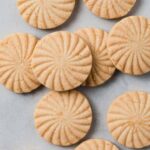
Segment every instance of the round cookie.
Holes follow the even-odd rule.
[[[115,66],[121,71],[128,74],[135,75],[141,75],[150,71],[150,37],[150,21],[146,18],[138,16],[131,16],[133,17],[128,17],[122,20],[114,26],[109,34],[107,45],[109,54],[112,61]]]
[[[32,71],[31,64],[32,55],[36,44],[38,40],[37,38],[29,34],[23,33],[17,33],[9,36],[0,42],[0,83],[2,83],[5,87],[14,92],[19,93],[25,93],[30,92],[39,87],[41,85],[40,84],[36,79]]]
[[[66,22],[71,15],[74,9],[75,5],[75,0],[17,0],[17,6],[19,10],[21,15],[25,21],[34,27],[42,29],[49,29],[57,27]]]
[[[112,62],[109,57],[107,49],[107,43],[108,33],[102,30],[101,30],[94,28],[85,28],[78,30],[76,33],[89,45],[93,58],[93,63],[91,72],[89,76],[84,84],[84,85],[94,87],[92,86],[97,86],[102,84],[108,80],[109,79],[110,79],[113,74],[115,70],[115,68]]]
[[[136,0],[83,0],[86,5],[91,12],[97,16],[100,17],[107,19],[113,19],[122,17],[128,14],[131,9],[132,9],[136,2]]]
[[[35,50],[32,63],[33,69],[34,72],[40,82],[47,87],[56,91],[65,91],[73,89],[81,85],[87,78],[91,70],[92,64],[92,57],[91,52],[88,46],[78,35],[71,33],[63,31],[59,32],[55,32],[46,36],[40,41],[38,43],[35,49]]]
[[[117,147],[110,142],[105,140],[99,139],[91,139],[89,140],[88,140],[82,143],[76,148],[74,149],[77,150],[119,150]]]
[[[38,103],[34,114],[35,126],[39,133],[44,139],[53,144],[61,146],[68,146],[76,143],[85,137],[91,126],[92,120],[92,111],[89,103],[87,99],[84,95],[77,91],[73,90],[74,91],[62,92],[56,92],[52,91],[42,98],[42,100]]]
[[[107,119],[108,127],[110,132],[115,139],[121,144],[129,148],[141,148],[145,147],[150,146],[150,98],[150,94],[145,92],[127,92],[116,99],[112,104],[109,109]]]

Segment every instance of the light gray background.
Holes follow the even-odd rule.
[[[43,87],[30,94],[19,95],[11,92],[6,89],[0,84],[0,150],[73,150],[76,145],[72,147],[64,148],[58,147],[50,144],[44,141],[36,132],[34,128],[33,117],[33,113],[35,106],[38,100],[49,90]],[[127,149],[116,143],[108,132],[105,120],[108,107],[111,103],[113,99],[117,96],[121,94],[126,91],[133,90],[141,90],[150,91],[150,73],[140,77],[130,76],[123,74],[119,72],[116,72],[112,79],[105,84],[96,88],[79,88],[79,90],[86,94],[89,98],[91,104],[94,111],[94,123],[90,132],[85,139],[90,138],[102,138],[110,140],[118,145],[121,150],[127,150]],[[61,30],[75,31],[79,28],[86,27],[95,27],[103,29],[109,31],[113,25],[118,21],[116,20],[104,20],[97,17],[90,13],[81,0],[79,0],[76,6],[74,13],[67,23],[58,28],[54,30],[44,31],[32,28],[22,20],[21,16],[20,16],[16,7],[16,0],[0,0],[0,37],[1,39],[11,33],[18,32],[26,32],[34,34],[40,38],[45,35],[54,31]],[[140,15],[145,16],[150,18],[150,0],[138,0],[136,5],[129,15]]]

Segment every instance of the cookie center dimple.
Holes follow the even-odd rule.
[[[138,127],[143,125],[143,121],[144,122],[142,117],[139,115],[132,117],[131,118],[129,121],[129,125],[135,128],[139,128]]]
[[[57,113],[57,118],[58,118],[60,123],[63,124],[68,124],[72,119],[72,117],[70,113],[69,112],[61,111]]]
[[[146,46],[145,45],[143,40],[135,39],[129,42],[129,46],[133,52],[138,52],[142,50],[144,50],[142,49]]]
[[[62,55],[60,55],[55,58],[55,63],[57,67],[57,68],[61,69],[66,67],[67,61],[67,57]]]
[[[17,69],[18,70],[24,71],[24,70],[28,68],[29,64],[28,61],[24,60],[25,59],[21,59],[17,61],[16,60],[15,66]]]

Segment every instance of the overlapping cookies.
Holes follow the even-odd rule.
[[[92,87],[101,85],[111,78],[116,69],[131,75],[141,75],[150,71],[149,59],[150,57],[150,38],[149,40],[150,32],[149,19],[144,17],[136,16],[132,16],[121,20],[115,25],[109,33],[100,29],[92,28],[83,28],[73,33],[62,31],[55,32],[47,35],[40,40],[29,34],[18,33],[9,36],[0,42],[0,74],[1,72],[0,82],[6,86],[9,89],[17,93],[23,93],[30,92],[40,86],[41,84],[55,91],[65,91],[72,90],[82,85]]]
[[[90,87],[102,86],[106,82],[112,77],[116,69],[124,73],[132,75],[141,75],[150,72],[150,19],[140,16],[132,16],[124,18],[120,21],[108,32],[95,28],[83,28],[78,30],[73,33],[65,31],[57,31],[47,35],[40,40],[31,34],[23,33],[17,33],[9,36],[0,41],[0,83],[10,90],[16,93],[27,93],[36,89],[42,85],[52,90],[40,100],[36,106],[34,113],[34,119],[35,127],[40,135],[51,144],[62,146],[70,146],[79,142],[87,135],[92,126],[93,117],[92,108],[87,97],[76,90],[79,86]],[[128,92],[118,97],[111,105],[108,111],[107,120],[108,130],[117,142],[129,148],[142,148],[150,146],[150,94],[145,92],[137,91]],[[17,6],[21,15],[25,21],[34,27],[41,29],[50,29],[58,27],[68,20],[74,9],[76,1],[72,0],[17,0]],[[83,0],[89,9],[97,16],[107,19],[113,19],[125,16],[134,6],[137,0]],[[90,139],[80,144],[74,150],[119,150],[116,146],[107,140],[99,139]]]
[[[65,91],[73,89],[81,85],[87,78],[91,70],[92,66],[92,57],[91,52],[88,46],[78,35],[64,31],[60,31],[62,32],[55,32],[46,36],[40,40],[37,44],[33,55],[32,64],[33,71],[37,78],[42,84],[51,89],[57,91]]]
[[[105,31],[93,28],[86,28],[80,30],[75,33],[71,33],[66,31],[61,31],[52,33],[44,37],[38,41],[34,36],[27,34],[20,33],[12,35],[3,40],[0,44],[0,65],[0,70],[1,74],[0,82],[6,86],[9,89],[17,93],[24,93],[29,92],[37,88],[41,84],[51,89],[57,91],[66,91],[71,90],[82,85],[87,86],[97,86],[102,84],[108,80],[113,74],[115,70],[115,68],[108,55],[107,50],[107,41],[108,35]],[[9,57],[6,57],[7,53]]]
[[[108,33],[102,30],[94,28],[82,28],[84,29],[79,29],[76,33],[87,43],[90,48],[92,55],[93,59],[92,64],[92,68],[89,76],[88,77],[88,78],[83,85],[87,86],[91,86],[92,87],[100,85],[104,83],[109,79],[110,79],[115,71],[115,67],[109,57],[107,50],[107,45]]]

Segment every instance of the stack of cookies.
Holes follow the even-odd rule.
[[[69,146],[79,142],[86,136],[92,126],[92,121],[93,115],[89,100],[81,93],[75,90],[78,86],[91,87],[101,86],[112,77],[116,69],[124,73],[132,75],[141,75],[150,71],[150,19],[139,16],[131,16],[123,19],[114,26],[109,33],[103,30],[94,28],[83,28],[73,33],[65,31],[58,31],[47,35],[41,39],[27,33],[16,33],[9,36],[0,41],[0,83],[10,90],[16,93],[27,93],[32,91],[43,85],[52,90],[40,100],[35,109],[34,116],[35,126],[38,132],[44,139],[53,144],[61,146]],[[121,144],[129,148],[142,148],[150,145],[150,94],[145,92],[135,91],[128,92],[119,97],[113,102],[108,111],[107,120],[108,128],[113,137]],[[28,23],[34,27],[42,29],[52,29],[64,23],[71,15],[75,6],[75,0],[18,0],[17,5],[22,16]],[[118,18],[126,15],[134,5],[137,0],[96,0],[83,0],[88,8],[96,15],[103,18],[110,19]],[[101,139],[90,139],[80,144],[75,150],[118,150],[118,148],[109,141]]]

